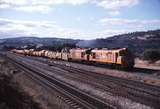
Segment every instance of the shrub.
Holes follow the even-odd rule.
[[[158,60],[160,60],[160,49],[148,49],[144,51],[142,55],[142,57],[144,60],[148,60],[154,62]]]

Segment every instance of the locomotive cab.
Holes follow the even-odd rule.
[[[132,52],[125,48],[121,50],[120,50],[118,54],[119,54],[117,58],[117,62],[119,62],[120,60],[122,67],[127,68],[133,68],[134,64],[134,57],[132,53],[130,53]]]

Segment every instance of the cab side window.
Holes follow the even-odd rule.
[[[81,58],[84,58],[85,53],[83,51],[81,54]]]
[[[92,58],[95,59],[96,57],[96,53],[92,53]]]
[[[116,59],[118,57],[118,53],[116,53]]]

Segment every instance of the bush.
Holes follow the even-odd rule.
[[[154,62],[158,60],[160,60],[160,49],[149,49],[144,51],[142,56],[143,60],[148,60]]]

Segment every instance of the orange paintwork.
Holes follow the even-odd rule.
[[[99,50],[95,50],[97,49],[93,50],[92,49],[90,57],[90,61],[101,62],[106,63],[121,64],[122,64],[121,56],[118,56],[120,51],[125,49],[108,50],[102,50],[104,49]]]

